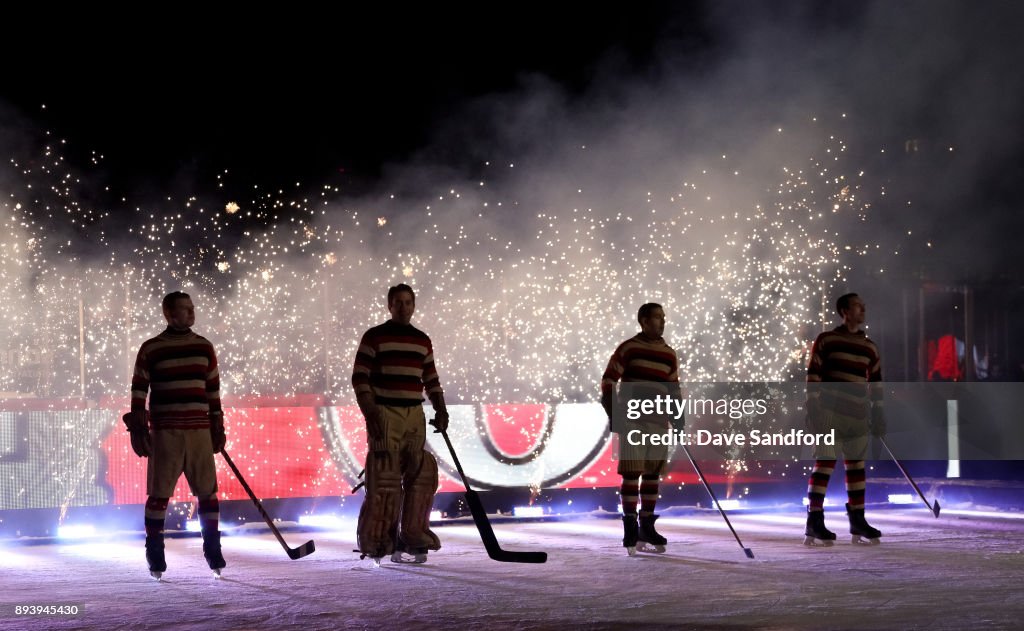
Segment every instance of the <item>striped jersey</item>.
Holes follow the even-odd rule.
[[[356,355],[352,377],[352,384],[357,394],[372,393],[377,404],[393,406],[414,406],[422,404],[424,389],[428,395],[443,393],[434,363],[431,341],[427,334],[410,325],[403,325],[390,320],[368,330],[362,337]]]
[[[601,384],[602,402],[606,410],[610,410],[616,383],[620,381],[625,383],[634,382],[666,382],[675,383],[679,382],[679,367],[677,353],[661,338],[651,340],[639,334],[618,346],[610,359],[603,375]]]
[[[209,413],[221,411],[218,364],[213,346],[207,339],[188,330],[181,332],[169,328],[157,336],[144,342],[140,349],[136,360],[132,382],[132,396],[131,407],[133,411],[145,410],[148,392],[151,421],[154,429],[198,429],[209,428]]]
[[[827,390],[830,400],[822,402],[849,416],[860,416],[863,412],[865,403],[868,398],[876,405],[882,405],[882,379],[880,354],[876,345],[862,330],[852,334],[842,325],[833,330],[819,334],[813,345],[807,371],[807,378],[810,396],[816,395],[811,384],[831,383],[864,384],[863,386],[834,387]],[[843,409],[848,404],[850,409]]]

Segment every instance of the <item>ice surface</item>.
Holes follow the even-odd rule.
[[[951,515],[935,520],[924,508],[868,512],[868,520],[884,533],[881,546],[851,546],[841,511],[827,513],[826,524],[840,536],[834,548],[808,548],[802,545],[804,517],[799,512],[731,515],[735,528],[757,559],[748,560],[715,511],[659,519],[658,528],[670,540],[666,554],[624,554],[619,520],[594,517],[573,520],[494,524],[504,549],[548,551],[550,560],[544,565],[503,564],[489,560],[471,523],[436,528],[444,546],[423,565],[396,565],[386,560],[378,570],[352,552],[355,544],[352,528],[334,532],[285,532],[292,547],[314,537],[317,549],[314,555],[292,562],[270,534],[224,537],[223,546],[228,565],[221,580],[214,580],[203,559],[199,538],[167,539],[168,570],[160,584],[148,577],[141,538],[72,544],[10,545],[0,549],[0,629],[343,629],[347,628],[462,629],[929,629],[1020,628],[1024,617],[1024,521]],[[85,614],[75,619],[14,618],[14,603],[84,603]]]

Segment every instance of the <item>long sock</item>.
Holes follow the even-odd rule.
[[[639,474],[623,474],[620,492],[622,504],[622,513],[625,515],[636,515],[639,501]]]
[[[809,511],[824,511],[824,501],[828,483],[833,472],[836,462],[835,460],[817,460],[810,476],[808,486],[808,491]]]
[[[852,509],[863,509],[865,504],[865,492],[866,484],[865,461],[861,460],[845,460],[845,479],[848,502]]]
[[[655,507],[658,499],[659,475],[645,475],[642,476],[642,481],[639,489],[641,502],[640,511],[640,516],[648,516],[654,514]]]
[[[219,527],[219,501],[217,495],[214,494],[210,496],[199,498],[198,506],[199,518],[201,530],[205,531],[210,530],[216,531]]]
[[[160,535],[164,532],[166,516],[169,498],[160,498],[151,496],[147,500],[145,507],[145,529],[147,537]]]

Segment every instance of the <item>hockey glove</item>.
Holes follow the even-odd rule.
[[[373,440],[385,438],[384,434],[383,421],[379,408],[375,407],[371,410],[364,411],[364,417],[366,425],[367,434],[369,439]]]
[[[682,431],[685,426],[685,415],[680,414],[678,418],[674,416],[670,417],[670,423],[673,430],[678,431]]]
[[[213,454],[219,453],[223,450],[226,444],[226,436],[222,411],[210,412],[210,428],[212,447]]]
[[[129,412],[123,415],[122,419],[126,426],[130,434],[131,447],[138,457],[149,457],[152,452],[152,444],[148,426],[148,412],[143,410]]]
[[[386,423],[379,407],[375,406],[364,411],[369,450],[376,454],[382,454],[387,452],[388,448],[388,439]]]
[[[824,433],[829,429],[825,427],[824,414],[820,399],[818,397],[808,398],[806,405],[806,412],[805,425],[808,431],[812,433]]]
[[[444,432],[447,430],[449,423],[449,415],[446,409],[435,411],[435,416],[429,423],[435,428],[437,432]]]
[[[872,408],[871,414],[872,418],[871,425],[871,432],[874,437],[885,438],[887,431],[887,425],[884,413],[884,409],[880,406],[877,405]]]

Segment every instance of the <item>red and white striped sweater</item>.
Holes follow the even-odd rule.
[[[132,382],[132,411],[145,410],[148,392],[151,421],[154,429],[204,429],[210,426],[210,412],[221,412],[218,365],[213,345],[205,338],[189,330],[181,332],[169,328],[157,336],[144,342],[140,349],[136,360]]]

